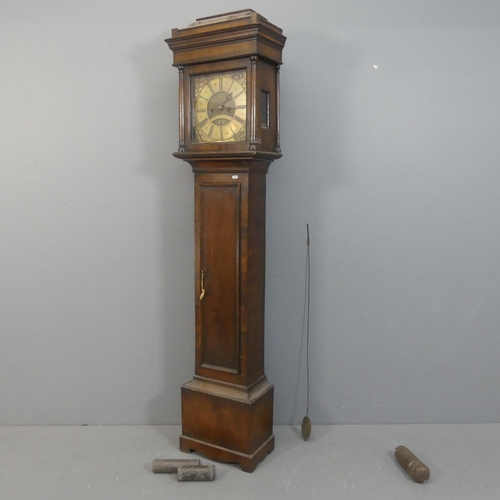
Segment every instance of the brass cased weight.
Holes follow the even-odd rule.
[[[178,468],[182,466],[196,466],[201,465],[201,460],[197,459],[154,459],[152,463],[152,471],[155,473],[177,473]]]
[[[214,481],[216,474],[216,469],[214,465],[201,465],[197,466],[182,466],[177,469],[177,479],[182,482],[187,481]]]
[[[403,446],[398,446],[395,450],[395,456],[397,460],[413,480],[418,483],[422,483],[428,480],[430,476],[430,472],[429,468],[414,455],[407,447]]]

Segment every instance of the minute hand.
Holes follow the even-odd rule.
[[[229,93],[228,93],[225,99],[220,106],[220,109],[222,109],[228,100],[232,98],[232,95]]]

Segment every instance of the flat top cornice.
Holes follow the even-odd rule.
[[[286,38],[282,33],[282,29],[271,23],[267,19],[251,9],[246,9],[227,13],[219,15],[200,18],[186,28],[180,29],[176,28],[172,29],[172,37],[165,41],[170,45],[175,45],[184,41],[203,38],[203,37],[212,35],[217,32],[235,32],[248,30],[248,28],[257,28],[257,31],[265,32],[267,37],[272,37],[279,45],[284,46]]]
[[[243,19],[251,19],[253,23],[259,22],[260,20],[268,23],[267,19],[251,9],[245,9],[218,15],[210,16],[205,17],[196,19],[195,23],[191,23],[188,27],[204,26],[229,21],[233,21]]]

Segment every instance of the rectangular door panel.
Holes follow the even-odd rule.
[[[200,187],[201,214],[200,255],[200,275],[203,274],[203,286],[206,292],[200,305],[201,323],[201,367],[235,373],[240,372],[240,196],[240,187],[238,183],[233,184],[203,183]]]

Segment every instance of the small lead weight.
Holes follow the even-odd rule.
[[[152,471],[155,473],[176,473],[179,467],[184,466],[196,466],[201,465],[201,460],[197,459],[154,459],[152,463]]]
[[[216,469],[214,465],[200,465],[198,466],[182,466],[177,469],[177,477],[178,481],[214,481],[216,474]]]
[[[409,449],[404,446],[398,446],[395,451],[395,456],[398,461],[414,481],[418,483],[422,483],[428,480],[430,476],[430,472],[429,468],[414,455]]]

